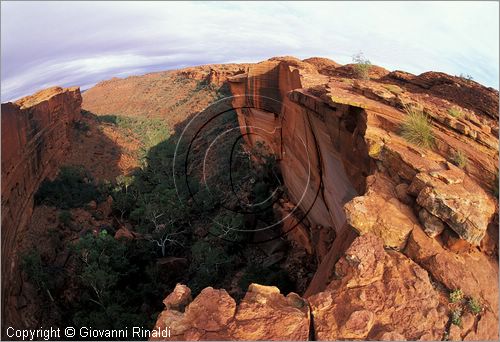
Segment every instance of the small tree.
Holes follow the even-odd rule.
[[[473,76],[469,75],[471,74],[466,74],[462,73],[459,76],[460,78],[464,80],[471,81],[473,80]]]
[[[369,72],[371,68],[372,64],[371,64],[370,60],[367,59],[362,52],[359,52],[359,53],[353,56],[352,59],[355,64],[354,69],[355,73],[358,78],[366,80],[369,79]]]
[[[128,260],[126,256],[126,246],[113,238],[112,236],[108,235],[106,230],[102,230],[97,237],[89,234],[80,239],[75,247],[76,252],[83,266],[80,277],[83,284],[92,290],[95,298],[89,298],[90,301],[98,305],[105,310],[112,302],[110,299],[112,294],[112,290],[116,285],[121,276],[130,269]]]
[[[32,250],[26,254],[22,256],[21,263],[22,268],[27,275],[29,279],[38,289],[46,292],[52,302],[54,301],[53,297],[49,289],[51,277],[46,270],[42,263],[41,257],[37,250]]]
[[[149,240],[157,244],[157,246],[161,248],[162,256],[165,257],[166,255],[166,247],[168,244],[177,245],[182,247],[183,245],[178,237],[186,232],[183,230],[178,232],[174,231],[174,227],[175,219],[166,217],[166,213],[161,210],[158,205],[150,203],[146,208],[146,218],[152,223],[154,227],[152,235],[147,237]]]

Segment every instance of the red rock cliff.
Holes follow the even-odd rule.
[[[204,290],[191,304],[189,298],[180,309],[169,304],[157,320],[157,327],[169,326],[177,339],[213,339],[236,338],[241,328],[240,314],[254,304],[248,300],[262,297],[252,317],[266,318],[266,324],[254,326],[252,338],[275,339],[387,339],[391,340],[498,339],[498,201],[492,193],[492,184],[498,172],[498,92],[470,81],[439,73],[426,73],[419,76],[374,67],[369,80],[352,79],[354,67],[304,61],[287,57],[273,59],[247,67],[246,72],[229,79],[233,96],[233,103],[247,145],[253,147],[259,141],[266,143],[278,157],[285,184],[292,203],[283,203],[275,209],[285,214],[292,212],[292,218],[284,222],[283,229],[291,229],[287,236],[318,257],[319,267],[304,296],[311,316],[305,316],[290,326],[290,332],[312,322],[308,333],[289,336],[275,316],[284,317],[279,311],[268,312],[286,299],[277,292],[271,300],[267,293],[276,291],[251,287],[244,301],[237,305],[222,292],[217,294],[227,309],[208,304],[208,289]],[[403,139],[399,131],[407,115],[404,108],[413,108],[426,114],[432,120],[433,148],[419,147]],[[482,302],[482,312],[474,314],[463,308],[461,325],[451,324],[452,312],[457,309],[448,301],[449,292],[460,288],[466,296]],[[466,156],[467,166],[456,167],[458,153]],[[221,324],[208,328],[206,322],[210,318]],[[204,309],[195,319],[192,314],[201,304]],[[256,288],[263,293],[255,297]]]
[[[70,124],[80,116],[81,97],[79,88],[69,88],[65,89],[54,87],[24,98],[14,103],[1,104],[2,160],[2,301],[2,326],[11,325],[19,328],[23,326],[23,318],[19,317],[16,309],[21,283],[16,246],[16,239],[22,235],[33,209],[33,197],[41,182],[47,177],[54,177],[70,145],[69,134]]]

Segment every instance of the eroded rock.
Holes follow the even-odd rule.
[[[438,340],[442,338],[448,320],[447,311],[440,303],[442,296],[432,285],[426,271],[398,251],[384,251],[382,240],[370,232],[357,238],[336,265],[336,269],[340,279],[334,280],[325,291],[308,298],[314,322],[316,340],[373,339],[387,339],[412,340],[425,339]]]
[[[175,309],[180,301],[186,304],[186,287],[178,284],[176,288],[165,300],[166,308],[158,317],[155,328],[161,328],[170,327],[174,339],[179,340],[308,340],[310,320],[309,313],[309,307],[306,301],[293,292],[284,297],[276,287],[251,284],[243,300],[237,305],[225,290],[217,290],[210,287],[203,290],[186,308],[184,313]]]
[[[478,245],[485,234],[489,223],[495,212],[495,204],[492,198],[479,186],[474,182],[464,175],[463,182],[455,176],[445,172],[437,172],[432,174],[422,173],[418,174],[410,187],[414,193],[418,193],[417,203],[423,207],[430,213],[439,218],[446,223],[463,239],[473,244]]]
[[[368,177],[367,184],[368,189],[364,196],[356,197],[344,206],[346,214],[347,222],[357,231],[361,234],[365,234],[370,232],[382,238],[385,246],[400,249],[404,247],[408,235],[418,222],[411,208],[398,200],[393,190],[393,185],[388,178],[380,174]]]
[[[440,219],[433,215],[429,213],[426,209],[422,208],[419,212],[419,218],[422,223],[424,227],[424,231],[431,237],[435,237],[440,234],[442,233],[445,228],[443,223]]]

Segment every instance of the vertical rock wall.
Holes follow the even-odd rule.
[[[266,61],[250,67],[247,74],[234,77],[230,81],[231,89],[234,96],[233,105],[237,112],[239,122],[247,144],[252,147],[259,141],[264,142],[278,156],[285,185],[293,205],[298,207],[294,214],[299,217],[306,216],[304,225],[298,225],[288,236],[302,244],[306,249],[314,251],[320,261],[327,253],[335,236],[345,228],[346,219],[343,205],[365,190],[365,179],[373,166],[363,136],[366,129],[366,115],[364,109],[346,104],[338,104],[330,105],[310,93],[300,90],[306,86],[313,86],[315,82],[324,82],[323,76],[318,74],[308,74],[306,80],[300,75],[301,67],[285,61]]]
[[[42,181],[47,177],[54,177],[70,145],[69,132],[72,122],[80,117],[81,96],[79,88],[69,88],[65,89],[54,87],[22,99],[15,103],[6,103],[1,105],[1,111],[2,195],[2,303],[2,320],[3,326],[21,327],[23,320],[17,313],[17,296],[20,292],[22,283],[20,276],[16,240],[21,236],[32,213],[34,195]]]

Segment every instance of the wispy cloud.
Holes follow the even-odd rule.
[[[313,56],[329,57],[341,63],[347,63],[353,54],[362,50],[374,63],[390,69],[400,69],[415,73],[437,70],[453,74],[468,73],[481,83],[498,88],[499,32],[498,2],[361,2],[305,3],[289,2],[258,3],[226,2],[218,3],[156,2],[2,2],[1,38],[2,102],[14,99],[51,85],[73,85],[88,86],[107,78],[194,65],[238,61],[257,61],[278,55],[292,55],[302,58]]]

